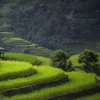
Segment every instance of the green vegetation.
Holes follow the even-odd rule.
[[[84,65],[85,72],[86,71],[94,71],[94,70],[97,65],[98,60],[98,56],[94,51],[88,50],[83,51],[79,56],[79,60],[78,58],[79,63],[83,63]]]
[[[71,60],[73,67],[78,67],[78,68],[83,66],[83,64],[81,64],[78,62],[79,56],[80,55],[72,55],[69,59],[70,62]]]
[[[0,35],[13,35],[15,33],[9,32],[0,32]]]
[[[84,89],[92,86],[96,84],[95,75],[93,74],[88,74],[84,72],[83,73],[79,72],[72,72],[70,74],[70,72],[65,74],[69,75],[69,77],[70,81],[68,83],[64,83],[64,84],[53,87],[50,87],[49,89],[49,87],[39,90],[34,91],[31,93],[20,95],[13,96],[10,98],[4,98],[4,100],[32,100],[30,99],[38,100],[42,100],[40,99],[44,100],[51,97],[58,95],[60,95],[66,93],[77,91],[81,89]]]
[[[51,60],[52,58],[52,65],[55,67],[62,68],[63,70],[67,70],[67,63],[68,57],[67,53],[61,50],[59,50],[55,51],[52,55]]]
[[[96,55],[92,53],[92,57],[90,54],[84,57],[84,53],[80,55],[78,53],[83,51],[86,48],[91,50],[95,50],[96,52],[100,52],[100,26],[99,20],[100,13],[99,0],[0,0],[0,47],[4,47],[7,52],[5,55],[5,59],[0,59],[0,100],[47,100],[53,97],[57,99],[57,96],[61,96],[64,94],[68,96],[70,94],[80,93],[80,90],[83,95],[85,90],[86,97],[78,98],[79,99],[96,99],[100,100],[99,92],[96,95],[94,90],[93,93],[95,94],[88,93],[86,90],[94,88],[100,91],[99,89],[100,81],[100,53],[99,53],[99,61],[97,65]],[[68,59],[66,53],[61,51],[53,55],[52,60],[44,57],[49,57],[54,52],[50,50],[56,50],[61,49],[66,51],[72,56]],[[93,72],[89,72],[92,65],[94,66]],[[85,69],[89,71],[84,71],[84,66],[86,67]],[[78,55],[71,55],[76,53]],[[17,53],[11,53],[15,51]],[[73,72],[72,69],[76,69]],[[72,94],[71,96],[72,100],[73,98]],[[81,63],[79,63],[79,58],[80,60]],[[52,63],[55,67],[50,64]],[[95,88],[95,87],[99,87],[99,88]]]
[[[14,62],[10,61],[0,61],[0,81],[5,80],[16,78],[21,77],[28,76],[34,74],[36,71],[33,69],[31,64],[24,62],[19,62],[15,61],[17,62],[13,61]]]
[[[28,41],[21,38],[3,38],[4,43],[6,44],[9,43],[7,44],[11,44],[15,45],[13,44],[18,45],[18,44],[21,45],[30,45],[32,43]]]
[[[51,63],[49,58],[47,58],[39,56],[35,56],[19,53],[6,53],[5,56],[5,60],[9,60],[7,61],[0,61],[0,68],[1,73],[0,74],[2,77],[1,76],[0,87],[0,93],[2,93],[2,100],[32,100],[30,99],[39,100],[46,100],[53,97],[59,96],[65,94],[74,93],[77,91],[82,91],[85,89],[87,89],[96,86],[100,82],[99,75],[98,78],[95,74],[91,73],[87,73],[81,70],[72,71],[70,72],[66,72],[58,68],[57,68],[50,66]],[[35,63],[39,61],[40,63],[41,61],[40,65],[37,66],[37,63]],[[69,58],[69,62],[73,63],[71,59],[70,60]],[[70,65],[72,65],[73,64],[69,64]],[[35,73],[30,73],[33,72]],[[47,85],[42,85],[45,84]],[[59,58],[60,60],[60,57]]]
[[[54,50],[58,48],[65,50],[68,50],[68,52],[73,53],[78,53],[84,49],[86,48],[98,51],[100,50],[100,41],[99,36],[100,38],[99,29],[100,24],[96,22],[99,22],[98,15],[99,17],[99,10],[98,3],[99,5],[99,0],[90,0],[85,0],[85,3],[81,0],[78,1],[79,2],[77,5],[77,1],[78,0],[73,0],[69,2],[66,0],[63,3],[62,0],[52,0],[48,1],[44,0],[43,1],[39,0],[33,0],[29,1],[25,0],[15,0],[17,1],[11,0],[0,0],[0,32],[10,31],[14,33],[14,37],[24,38],[25,39],[30,41],[30,40],[34,43],[42,45],[40,46],[44,46],[53,50]],[[72,8],[76,6],[79,8],[75,9],[74,9]],[[95,5],[97,6],[95,11]],[[55,18],[55,23],[53,22],[54,20]],[[97,14],[97,17],[94,15]],[[42,6],[38,6],[42,4]],[[62,9],[61,10],[61,11],[58,10]],[[14,47],[10,48],[13,49],[13,48]],[[79,9],[78,11],[76,10]],[[71,13],[74,12],[73,14]],[[72,23],[69,22],[71,21]],[[49,5],[49,9],[48,7]]]
[[[81,64],[78,62],[79,56],[79,54],[75,55],[73,55],[68,59],[71,60],[73,67],[77,67],[80,68],[85,64]],[[99,55],[98,59],[99,58],[98,64],[100,65],[100,53],[96,53]]]
[[[30,63],[33,65],[50,65],[50,59],[48,58],[43,57],[39,56],[27,55],[28,54],[16,53],[6,53],[5,55],[5,59],[9,60],[22,61]]]
[[[99,55],[99,59],[98,64],[100,64],[100,53],[96,53]]]
[[[49,55],[53,52],[50,50],[40,46],[37,44],[31,42],[25,39],[15,36],[15,33],[14,32],[10,32],[2,31],[4,32],[0,32],[0,45],[4,47],[7,51],[14,52],[24,53],[28,54],[32,54],[40,56],[47,56],[45,57],[51,56]]]
[[[100,93],[95,93],[97,94],[94,94],[83,97],[76,99],[77,100],[99,100],[100,98]]]
[[[64,76],[65,76],[63,71],[59,69],[54,68],[47,66],[35,67],[34,65],[33,69],[36,70],[37,73],[34,75],[32,75],[29,77],[18,78],[13,80],[3,81],[0,82],[0,90],[12,89],[13,88],[18,88],[29,85],[33,85],[38,84],[44,82],[52,81]]]
[[[77,55],[73,55],[69,58],[69,62],[70,60],[72,62],[72,66],[73,68],[77,68],[83,70],[84,70],[85,63],[79,63],[79,61],[80,55],[78,53]],[[88,71],[90,71],[91,68],[92,68],[92,73],[93,72],[94,72],[98,75],[100,75],[100,53],[97,53],[96,56],[98,55],[97,60],[99,61],[95,63],[97,64],[92,64],[92,67],[88,66],[89,67]],[[83,57],[84,57],[84,56],[83,55]],[[93,58],[93,57],[92,56],[92,58]],[[93,66],[94,66],[94,67],[93,68]]]

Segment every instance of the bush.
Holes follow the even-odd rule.
[[[54,52],[51,58],[52,58],[52,65],[55,67],[62,68],[64,70],[68,69],[67,68],[67,63],[68,57],[67,53],[61,50],[58,50]]]
[[[85,71],[88,71],[86,72],[90,71],[94,71],[94,67],[97,66],[97,63],[99,59],[98,60],[98,56],[94,51],[88,50],[83,51],[79,56],[79,60],[78,58],[79,63],[84,63],[84,67]]]

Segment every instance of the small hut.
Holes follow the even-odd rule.
[[[1,47],[0,48],[0,58],[4,58],[5,49]]]

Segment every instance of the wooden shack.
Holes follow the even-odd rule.
[[[5,49],[1,47],[0,48],[0,58],[4,58]]]

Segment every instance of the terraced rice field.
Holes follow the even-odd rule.
[[[83,91],[87,90],[89,91],[92,87],[99,86],[97,79],[100,79],[95,74],[91,73],[87,73],[83,71],[79,71],[65,72],[63,70],[55,68],[49,65],[51,61],[47,58],[42,59],[42,57],[33,56],[21,54],[20,56],[20,54],[13,56],[11,56],[15,54],[9,53],[7,54],[6,55],[7,59],[12,60],[10,61],[0,61],[0,72],[1,70],[0,77],[0,95],[1,93],[0,98],[2,100],[49,100],[47,99],[54,100],[67,100],[63,97],[65,97],[69,100],[73,97],[70,95],[74,95],[74,96],[78,93],[79,90],[80,92],[80,96],[85,92]],[[41,61],[42,62],[40,66],[34,65],[32,65],[32,61],[37,60],[37,59]],[[28,59],[32,58],[32,60],[30,60]],[[98,89],[99,90],[100,86]],[[79,97],[78,99],[80,99]],[[49,64],[48,63],[49,61]]]
[[[7,60],[22,61],[27,62],[32,64],[33,65],[47,65],[45,66],[50,65],[50,59],[45,57],[37,56],[30,55],[19,53],[7,53],[6,52],[5,57]]]
[[[94,94],[86,96],[87,97],[82,97],[75,100],[100,100],[100,92],[95,94]]]
[[[38,84],[41,83],[51,81],[61,78],[65,76],[63,71],[58,69],[52,68],[47,66],[45,67],[35,67],[34,65],[33,70],[34,68],[37,72],[37,74],[29,76],[29,77],[18,78],[13,80],[4,81],[0,82],[0,90],[4,90],[9,89],[22,87],[28,85],[35,85],[37,82]]]
[[[32,100],[30,99],[37,100],[43,100],[53,97],[63,94],[77,91],[81,89],[87,88],[95,85],[96,84],[95,75],[91,74],[82,73],[78,72],[75,73],[76,72],[71,73],[67,73],[65,74],[71,76],[69,77],[70,81],[66,81],[65,83],[60,82],[62,83],[58,85],[57,83],[56,86],[49,86],[49,85],[46,87],[42,89],[40,89],[34,90],[34,89],[30,92],[26,94],[26,93],[21,94],[9,97],[4,97],[4,100]],[[84,79],[84,82],[81,81]],[[90,78],[90,80],[87,79]],[[77,76],[77,81],[76,79]],[[66,78],[67,80],[67,77]]]
[[[25,62],[21,62],[15,61],[17,62],[13,61],[14,62],[8,61],[0,61],[0,81],[4,80],[8,80],[10,77],[10,79],[20,77],[28,76],[35,73],[37,72],[33,69],[31,64]]]

